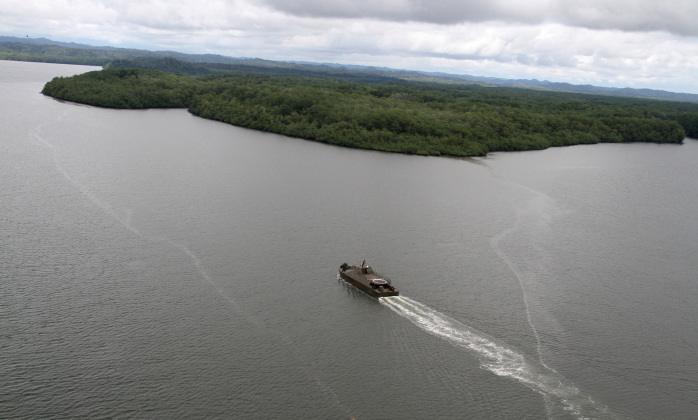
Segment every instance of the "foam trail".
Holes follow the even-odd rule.
[[[552,216],[557,210],[556,202],[545,194],[519,183],[513,182],[499,175],[488,165],[483,163],[491,175],[502,183],[519,190],[524,190],[531,194],[526,208],[516,208],[516,221],[514,225],[490,239],[490,246],[513,273],[517,279],[521,292],[527,320],[536,341],[536,349],[539,363],[547,369],[554,372],[544,361],[542,343],[538,330],[534,322],[528,296],[527,289],[524,284],[525,275],[518,270],[516,266],[499,245],[500,241],[518,231],[527,223],[532,225],[534,229],[540,228],[548,225]],[[550,399],[545,397],[546,406],[550,418],[552,408]]]
[[[539,362],[548,369],[550,369],[545,363],[542,356],[542,346],[540,336],[532,318],[530,306],[526,289],[521,274],[516,269],[513,263],[509,259],[506,254],[502,251],[498,245],[501,240],[516,230],[518,228],[515,226],[504,231],[490,240],[491,247],[514,274],[518,282],[522,292],[522,296],[528,323],[533,333],[536,340],[536,345]]]
[[[182,244],[165,238],[145,234],[132,225],[132,211],[129,209],[119,211],[112,206],[98,197],[73,177],[69,173],[62,165],[58,156],[60,148],[46,140],[42,134],[42,124],[37,126],[33,134],[34,138],[50,150],[54,165],[57,171],[85,197],[91,203],[100,209],[119,223],[126,229],[135,235],[149,242],[161,244],[166,244],[178,249],[192,261],[202,279],[215,288],[218,295],[233,305],[237,313],[242,313],[251,324],[258,325],[257,321],[243,311],[238,302],[210,277],[201,260],[188,248]],[[67,113],[63,113],[57,120],[61,120]]]
[[[98,197],[73,177],[69,173],[61,163],[58,154],[61,149],[43,138],[41,125],[38,125],[33,133],[34,139],[50,150],[55,168],[65,179],[85,196],[88,201],[114,219],[126,229],[135,235],[149,242],[160,244],[165,244],[178,249],[191,260],[202,279],[215,289],[216,293],[232,305],[237,313],[243,316],[250,324],[261,328],[265,326],[243,309],[235,299],[209,275],[201,259],[185,245],[162,237],[149,235],[142,232],[132,225],[132,211],[128,209],[120,211]],[[301,365],[304,373],[309,378],[329,396],[336,406],[350,418],[353,418],[348,408],[342,403],[334,389],[321,378],[321,372],[314,361],[309,365]],[[266,328],[278,334],[281,340],[288,345],[298,360],[303,360],[303,356],[298,354],[297,346],[286,333],[280,333],[267,326]],[[58,118],[64,118],[65,113]]]
[[[520,231],[536,231],[549,225],[553,217],[561,212],[554,199],[539,191],[527,186],[510,180],[496,173],[489,165],[482,163],[493,177],[515,190],[523,190],[529,194],[524,207],[515,207],[516,213],[516,220],[513,226],[501,232],[490,239],[490,246],[516,277],[521,290],[527,321],[535,337],[537,353],[539,362],[548,369],[553,370],[544,362],[542,343],[538,330],[535,324],[525,282],[526,274],[517,269],[517,266],[500,246],[501,241]],[[526,246],[537,248],[529,242]],[[527,261],[532,261],[536,258],[528,258]]]
[[[540,363],[535,362],[501,342],[423,304],[404,296],[379,298],[381,303],[412,322],[423,330],[473,354],[478,357],[481,367],[503,377],[509,377],[518,381],[543,396],[546,401],[553,405],[548,414],[552,418],[566,414],[581,418],[619,418],[603,406],[593,401],[562,376],[553,370]]]
[[[33,134],[36,140],[48,148],[51,152],[52,160],[57,171],[84,196],[94,205],[121,224],[125,228],[134,234],[146,240],[153,242],[165,242],[159,238],[148,237],[132,226],[131,221],[131,211],[127,209],[121,214],[112,206],[100,199],[83,185],[72,177],[63,166],[58,158],[58,154],[60,147],[56,146],[45,140],[41,134],[41,126],[38,126]]]

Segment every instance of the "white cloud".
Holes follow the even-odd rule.
[[[553,5],[554,19],[562,23],[596,29],[615,29],[638,32],[645,31],[664,31],[680,35],[693,36],[698,36],[698,27],[694,24],[698,14],[698,2],[691,0],[666,0],[662,1],[648,0],[585,0],[581,1],[573,0],[556,0]]]
[[[660,2],[644,0],[530,0],[526,2],[506,0],[481,1],[373,0],[300,0],[293,2],[274,0],[258,3],[247,0],[213,0],[202,3],[198,0],[142,0],[138,2],[123,0],[4,0],[0,5],[0,32],[11,35],[44,36],[59,40],[144,48],[255,57],[277,60],[300,60],[358,64],[514,78],[534,78],[570,82],[655,88],[698,93],[694,75],[698,73],[698,38],[691,20],[697,15],[695,1],[675,0]]]
[[[353,18],[364,18],[401,22],[409,21],[431,23],[450,24],[496,20],[538,21],[551,0],[529,0],[525,2],[501,0],[478,1],[456,0],[386,0],[382,1],[368,0],[338,0],[334,1],[320,0],[298,0],[294,1],[278,0],[262,0],[267,4],[276,9],[293,15],[308,17]]]
[[[698,27],[694,24],[698,13],[698,3],[694,0],[536,0],[387,0],[383,1],[367,0],[294,0],[262,0],[271,7],[296,16],[346,18],[365,18],[394,21],[410,21],[443,24],[456,24],[468,22],[498,21],[534,24],[553,22],[597,29],[615,29],[631,31],[665,31],[683,35],[698,36]]]

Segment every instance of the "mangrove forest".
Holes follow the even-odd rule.
[[[239,126],[342,146],[419,155],[481,156],[494,151],[523,151],[578,144],[633,142],[681,143],[686,136],[698,137],[698,104],[694,103],[474,85],[415,82],[385,78],[359,80],[337,77],[200,72],[192,64],[163,60],[164,71],[148,68],[108,68],[71,77],[55,78],[44,86],[42,93],[58,99],[103,107],[133,109],[156,108],[186,108],[194,115]]]

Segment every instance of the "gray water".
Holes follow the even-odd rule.
[[[683,145],[630,144],[581,146],[522,153],[497,153],[471,160],[406,156],[341,148],[243,129],[197,118],[182,110],[108,110],[57,101],[40,95],[41,86],[53,77],[92,70],[86,67],[0,61],[0,389],[0,418],[299,418],[307,419],[500,418],[694,418],[698,415],[697,246],[698,230],[698,141],[687,139]],[[337,266],[365,259],[399,288],[402,296],[375,300],[337,279]]]

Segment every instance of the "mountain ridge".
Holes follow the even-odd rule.
[[[0,59],[22,61],[34,61],[86,65],[96,65],[106,67],[115,60],[127,60],[173,58],[187,63],[231,65],[271,69],[271,68],[291,70],[291,73],[327,73],[333,75],[345,71],[344,77],[353,72],[360,73],[349,78],[353,80],[361,80],[371,75],[379,78],[459,84],[478,84],[488,86],[503,86],[543,90],[654,99],[698,102],[698,94],[665,91],[665,90],[606,87],[590,85],[577,85],[569,83],[532,79],[509,79],[461,74],[394,69],[386,67],[380,67],[299,61],[276,61],[245,57],[232,57],[215,54],[190,54],[173,51],[156,51],[55,41],[45,38],[37,38],[6,36],[0,36]]]

